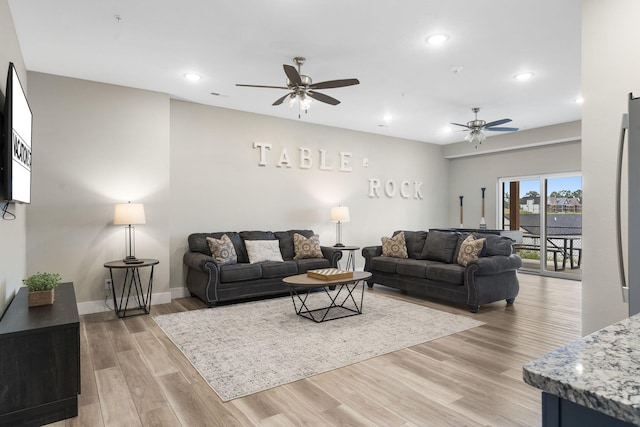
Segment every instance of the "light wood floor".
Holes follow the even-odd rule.
[[[484,321],[485,325],[310,378],[225,403],[221,402],[177,348],[172,344],[148,315],[119,320],[112,312],[81,316],[82,393],[79,398],[79,417],[52,424],[52,426],[313,426],[349,425],[424,426],[536,426],[541,424],[540,392],[521,381],[521,368],[524,363],[573,340],[580,337],[580,282],[520,274],[520,294],[514,306],[508,307],[502,302],[482,306],[479,314],[471,314],[462,306],[454,306],[413,298],[388,288],[377,286],[369,291]],[[152,308],[152,315],[204,308],[203,304],[195,298],[185,298]]]

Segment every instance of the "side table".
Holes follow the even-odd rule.
[[[160,263],[158,259],[141,259],[141,263],[134,264],[126,263],[121,260],[111,261],[104,264],[104,267],[109,269],[111,281],[111,289],[113,297],[114,309],[118,317],[122,318],[136,315],[149,314],[151,306],[154,266]],[[121,295],[119,304],[116,297],[116,288],[113,273],[113,269],[125,269]],[[149,281],[146,287],[146,294],[143,287],[139,269],[150,267]],[[134,297],[138,307],[128,308],[129,299]],[[127,314],[127,309],[138,311],[132,314]],[[135,295],[132,295],[132,287]]]
[[[354,255],[355,251],[360,249],[359,247],[353,246],[343,246],[337,247],[335,246],[332,248],[343,251],[348,251],[347,261],[346,266],[346,270],[350,270],[355,271],[355,260]]]

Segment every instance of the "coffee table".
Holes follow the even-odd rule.
[[[311,320],[317,323],[362,314],[364,286],[360,286],[361,290],[360,299],[358,304],[358,294],[354,295],[354,291],[358,288],[359,282],[367,279],[371,277],[371,272],[353,272],[353,277],[349,278],[332,280],[324,280],[308,277],[306,273],[284,278],[283,281],[288,286],[296,314]],[[311,291],[318,288],[322,288],[324,292],[329,299],[329,306],[312,309],[308,306],[307,301]],[[334,291],[330,292],[330,287],[335,287]]]

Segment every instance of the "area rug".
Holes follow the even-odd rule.
[[[478,326],[484,323],[465,317],[448,313],[364,291],[363,314],[319,323],[296,315],[291,298],[287,297],[157,316],[153,319],[189,360],[223,401],[227,401],[295,381]],[[310,305],[320,307],[326,303],[327,296],[319,292],[310,296]]]

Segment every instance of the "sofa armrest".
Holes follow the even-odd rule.
[[[483,257],[470,261],[467,266],[467,270],[474,271],[474,274],[478,276],[484,276],[502,273],[503,272],[518,269],[522,264],[522,259],[517,255],[513,254],[509,256],[494,255],[496,256]]]
[[[329,260],[330,264],[332,268],[337,268],[338,262],[342,257],[343,254],[341,250],[326,246],[321,246],[321,250],[324,258]]]
[[[184,254],[183,259],[184,264],[191,268],[204,272],[208,272],[212,269],[219,270],[219,265],[213,257],[203,254],[199,252],[193,252],[189,251]]]
[[[363,257],[365,261],[365,265],[363,270],[370,272],[371,270],[370,266],[370,262],[373,257],[380,256],[382,255],[382,246],[368,246],[363,248],[361,252]]]

